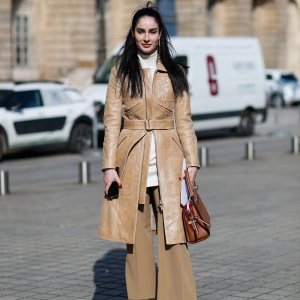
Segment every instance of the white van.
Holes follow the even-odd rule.
[[[192,117],[196,131],[203,131],[228,128],[237,130],[240,135],[253,135],[255,123],[266,121],[265,69],[261,48],[256,38],[213,38],[191,37],[173,37],[171,41],[176,52],[175,59],[182,64],[189,66],[188,77],[191,87],[191,103]],[[90,101],[101,102],[99,111],[103,112],[108,80],[111,68],[115,63],[119,45],[110,55],[104,63],[96,72],[94,76],[94,84],[84,91],[84,96]]]

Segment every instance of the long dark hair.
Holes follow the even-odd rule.
[[[117,63],[118,68],[117,77],[120,81],[121,85],[121,94],[123,97],[128,93],[134,98],[139,96],[142,97],[143,93],[143,81],[140,64],[138,58],[136,44],[133,35],[137,23],[140,18],[144,16],[149,16],[154,18],[158,25],[161,35],[160,40],[160,44],[158,48],[158,56],[167,71],[172,84],[175,97],[181,96],[184,91],[189,92],[189,86],[185,72],[185,66],[181,66],[176,63],[173,58],[174,49],[170,42],[170,38],[165,26],[162,21],[161,15],[155,7],[153,7],[151,1],[148,1],[145,7],[136,11],[133,16],[131,26],[124,44],[118,53],[119,59]]]

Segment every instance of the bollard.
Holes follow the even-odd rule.
[[[8,172],[4,170],[0,170],[0,196],[3,196],[9,194],[9,176]]]
[[[251,141],[250,141],[246,143],[245,148],[245,159],[249,160],[251,161],[255,159],[255,143]]]
[[[88,184],[90,181],[90,163],[86,161],[83,161],[79,163],[79,183],[84,184]]]
[[[291,149],[292,147],[291,152],[294,154],[299,154],[299,137],[297,136],[293,136],[291,142]]]
[[[207,167],[209,164],[209,149],[205,147],[200,147],[199,151],[200,165],[202,167]]]

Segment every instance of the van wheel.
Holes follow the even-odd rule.
[[[240,122],[240,123],[237,129],[237,134],[240,136],[251,136],[254,132],[254,126],[255,124],[253,112],[247,111],[242,115]]]
[[[69,142],[69,150],[72,152],[76,153],[80,153],[89,148],[92,146],[92,127],[89,125],[84,123],[80,123],[76,125],[75,126],[72,130]]]

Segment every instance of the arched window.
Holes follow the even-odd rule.
[[[167,29],[168,32],[170,36],[176,36],[176,17],[175,0],[157,0],[157,5]]]

